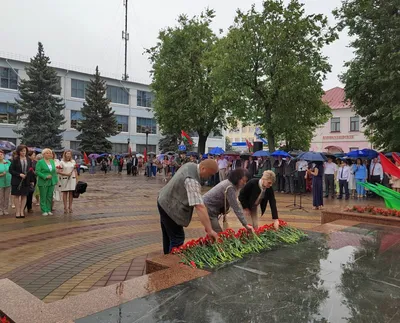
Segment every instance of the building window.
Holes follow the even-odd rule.
[[[128,132],[129,126],[128,128],[129,118],[128,116],[116,115],[116,118],[118,126],[118,131],[121,132]]]
[[[146,107],[151,107],[152,101],[152,95],[150,92],[138,90],[137,93],[137,106]]]
[[[355,132],[359,131],[359,116],[355,116],[350,118],[350,131],[354,131]]]
[[[81,111],[73,110],[71,110],[71,128],[77,129],[77,125],[79,125],[81,120],[84,120],[84,118]]]
[[[107,98],[112,101],[110,102],[117,103],[128,105],[129,103],[129,92],[123,88],[119,87],[111,86],[107,86]]]
[[[357,147],[350,147],[349,150],[350,152],[353,151],[359,150],[359,148]]]
[[[17,89],[18,87],[18,70],[14,70],[10,68],[0,67],[0,87],[2,88]]]
[[[146,149],[146,145],[140,144],[136,144],[136,151],[139,153],[143,154],[145,149]],[[148,152],[152,152],[156,153],[156,145],[148,145]]]
[[[75,150],[80,150],[80,143],[82,142],[78,141],[70,141],[70,149]]]
[[[16,108],[12,105],[8,103],[6,103],[0,102],[0,123],[7,124],[15,124],[17,123],[17,119],[16,112],[17,114]]]
[[[137,120],[137,133],[145,133],[146,127],[148,127],[150,131],[149,133],[152,134],[156,134],[157,132],[157,128],[155,119],[147,118],[142,118],[138,117]]]
[[[127,153],[128,151],[128,144],[126,143],[113,143],[112,146],[112,152],[115,154]]]
[[[71,97],[80,98],[85,98],[86,93],[85,93],[88,82],[87,82],[80,80],[75,79],[71,79]]]
[[[338,117],[334,117],[336,118],[331,118],[331,132],[340,132],[340,118]]]

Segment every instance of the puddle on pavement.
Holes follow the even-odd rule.
[[[310,234],[311,239],[294,246],[254,255],[216,271],[209,275],[132,301],[76,321],[80,323],[103,322],[117,323],[140,322],[332,322],[400,322],[400,229],[387,231],[369,226],[366,230],[361,226],[345,232],[336,232],[329,235]]]

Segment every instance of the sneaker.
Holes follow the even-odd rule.
[[[49,214],[46,212],[41,214],[43,215],[41,216],[47,216]]]
[[[52,212],[48,212],[48,215],[53,215],[53,213]]]

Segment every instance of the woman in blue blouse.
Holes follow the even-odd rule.
[[[361,198],[366,195],[365,190],[365,188],[359,183],[363,183],[366,181],[367,177],[367,170],[366,166],[363,165],[362,161],[359,157],[356,162],[357,163],[353,165],[352,169],[356,183],[357,197]]]

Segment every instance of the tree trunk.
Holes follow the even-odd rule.
[[[270,130],[267,130],[267,134],[268,142],[269,152],[275,152],[275,135],[274,135],[272,130],[268,129]]]
[[[267,132],[268,144],[269,150],[271,153],[275,151],[275,136],[271,128],[272,120],[272,113],[271,108],[269,105],[265,105],[266,122],[267,126]]]
[[[198,151],[198,153],[202,155],[203,154],[205,153],[205,149],[206,143],[208,136],[209,135],[204,135],[199,133]]]

